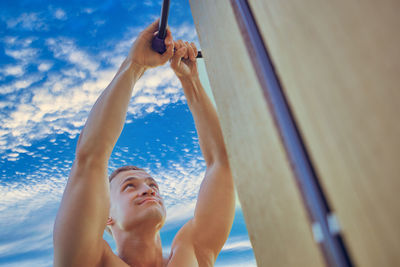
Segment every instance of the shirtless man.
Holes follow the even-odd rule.
[[[193,43],[174,41],[169,28],[165,42],[168,51],[161,55],[153,51],[149,45],[158,27],[157,20],[139,35],[111,83],[103,92],[93,107],[78,140],[75,158],[54,227],[54,267],[66,266],[89,267],[93,266],[112,267],[124,266],[145,267],[175,267],[212,266],[227,239],[233,222],[235,203],[234,188],[220,126],[216,113],[199,80],[196,62],[197,49]],[[195,122],[201,148],[207,167],[205,176],[200,189],[194,215],[179,231],[173,241],[169,255],[164,258],[159,232],[165,221],[166,211],[157,184],[151,176],[143,170],[122,169],[109,181],[107,175],[108,160],[124,125],[127,109],[134,85],[147,69],[165,64],[167,60],[181,82],[187,101]],[[103,238],[104,228],[109,227],[117,246],[117,256]]]

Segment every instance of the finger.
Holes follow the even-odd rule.
[[[196,59],[193,47],[192,46],[192,45],[187,42],[188,46],[188,54],[191,61],[195,61]]]
[[[171,59],[171,67],[173,68],[177,68],[181,62],[181,60],[183,56],[186,52],[186,47],[182,47],[176,51],[174,55]]]
[[[184,42],[185,47],[187,48],[187,52],[184,56],[185,59],[188,59],[189,57],[189,52],[190,46],[188,42],[186,42],[188,41]]]
[[[172,42],[166,46],[166,50],[167,49],[162,55],[162,60],[165,61],[169,60],[174,54],[174,43]]]
[[[145,29],[143,32],[150,33],[152,34],[158,30],[159,24],[159,18],[152,23],[146,28]]]
[[[181,48],[181,42],[180,44],[179,40],[175,41],[174,40],[174,45],[177,50],[180,48]]]
[[[169,45],[173,43],[173,39],[172,34],[168,26],[167,28],[167,32],[166,37],[164,43],[165,41],[165,45]]]
[[[180,47],[184,47],[184,44],[182,40],[178,40],[178,42],[180,45]]]
[[[181,59],[183,58],[186,53],[187,55],[187,48],[185,47],[181,47],[179,51],[178,49],[177,57],[180,59]]]
[[[178,40],[179,48],[185,47],[185,45],[183,41],[182,40]],[[183,54],[183,56],[184,56],[184,55]]]
[[[171,68],[173,69],[177,69],[181,63],[182,57],[182,56],[185,52],[185,48],[183,47],[182,47],[177,51],[176,51],[174,56],[171,59]]]
[[[198,51],[196,46],[194,42],[191,42],[190,44],[194,51],[194,55],[196,59],[198,52]]]

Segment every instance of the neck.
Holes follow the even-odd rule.
[[[138,231],[122,232],[115,233],[114,237],[116,241],[118,256],[131,267],[140,267],[144,266],[149,267],[159,267],[163,266],[163,259],[161,241],[159,233],[157,230],[149,231],[145,231],[143,228]]]

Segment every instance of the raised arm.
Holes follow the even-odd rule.
[[[158,25],[157,20],[139,35],[111,83],[102,93],[91,110],[85,126],[80,135],[76,149],[76,155],[63,196],[54,227],[54,266],[99,266],[104,248],[104,242],[102,238],[109,213],[109,188],[107,176],[107,170],[108,160],[115,144],[122,130],[125,120],[128,106],[134,84],[148,68],[164,64],[173,54],[173,42],[169,29],[166,40],[167,50],[162,56],[151,50],[150,44]]]
[[[235,205],[235,200],[234,187],[220,124],[215,109],[200,83],[195,56],[197,52],[195,45],[178,41],[175,45],[178,49],[171,61],[171,66],[180,80],[190,109],[194,119],[199,139],[200,146],[207,166],[206,174],[202,182],[195,210],[194,218],[189,222],[185,228],[187,232],[191,235],[190,239],[198,253],[202,255],[208,255],[214,261],[227,239],[233,222]]]

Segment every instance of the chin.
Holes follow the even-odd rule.
[[[156,205],[153,205],[148,207],[144,210],[140,211],[140,213],[136,213],[134,218],[132,219],[136,222],[133,224],[137,224],[144,225],[142,224],[149,225],[154,225],[155,227],[160,229],[164,224],[165,223],[166,213],[164,208],[160,206]]]
[[[160,228],[164,225],[166,216],[165,210],[161,210],[160,208],[156,208],[152,209],[149,209],[147,213],[146,220],[149,223],[153,224],[160,225],[159,228]]]

